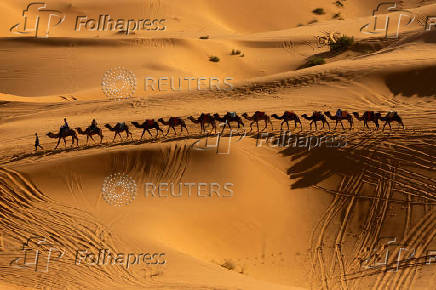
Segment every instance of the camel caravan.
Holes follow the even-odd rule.
[[[303,126],[299,116],[294,112],[290,111],[286,111],[280,116],[276,114],[269,115],[265,112],[257,111],[251,115],[244,113],[240,116],[235,112],[228,112],[224,115],[206,113],[202,113],[198,118],[191,116],[187,118],[190,122],[200,125],[200,134],[207,133],[206,127],[211,127],[210,135],[213,131],[216,135],[218,125],[222,126],[221,135],[227,126],[231,131],[234,125],[238,128],[244,128],[244,123],[242,118],[250,122],[250,128],[249,135],[253,130],[253,126],[256,125],[257,133],[262,132],[270,126],[273,131],[272,118],[282,121],[280,129],[282,131],[285,124],[290,131],[289,122],[294,122],[294,129],[303,130]],[[326,125],[330,131],[330,126],[328,119],[335,121],[335,131],[339,123],[345,131],[344,121],[346,121],[350,131],[352,130],[354,122],[353,117],[359,121],[363,121],[364,128],[370,128],[368,122],[374,122],[376,130],[380,128],[379,121],[384,122],[383,131],[387,125],[392,129],[391,123],[396,122],[404,128],[405,128],[401,118],[397,112],[389,112],[383,117],[380,112],[368,111],[364,112],[361,117],[358,112],[351,113],[338,109],[334,116],[329,112],[314,111],[311,116],[304,114],[300,116],[308,121],[311,129],[313,125],[317,131],[319,121],[322,125],[322,130]],[[153,138],[158,138],[159,132],[166,137],[172,130],[176,136],[177,134],[176,128],[180,128],[181,134],[185,130],[187,135],[190,135],[185,122],[181,117],[170,117],[166,122],[162,117],[156,121],[153,119],[147,119],[141,124],[137,122],[130,122],[135,128],[142,129],[141,141],[146,131]],[[67,137],[72,137],[72,147],[75,143],[79,147],[79,142],[78,135],[86,135],[86,146],[90,138],[95,143],[94,135],[98,136],[101,144],[104,137],[102,129],[98,127],[96,120],[93,119],[90,126],[85,129],[78,127],[75,129],[69,127],[66,118],[64,118],[64,123],[60,128],[58,133],[46,133],[49,138],[57,139],[58,141],[54,149],[57,149],[62,139],[66,148]],[[134,139],[127,122],[119,122],[114,125],[108,124],[104,124],[105,128],[114,133],[112,141],[115,142],[117,135],[122,141],[124,133],[127,139]],[[35,133],[35,152],[38,148],[43,149],[40,143],[37,133]],[[165,134],[160,125],[168,127]],[[264,124],[264,128],[260,130],[259,123]],[[150,130],[155,130],[155,135],[152,134]]]

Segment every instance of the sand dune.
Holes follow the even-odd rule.
[[[47,7],[64,16],[64,21],[51,29],[48,38],[10,32],[15,23],[23,25],[22,14],[27,5],[12,0],[0,4],[0,141],[0,259],[3,289],[301,289],[431,289],[435,282],[433,252],[436,248],[435,124],[436,120],[434,79],[436,31],[426,31],[426,17],[436,15],[436,1],[397,1],[399,11],[380,10],[379,18],[390,16],[390,28],[400,26],[399,38],[360,32],[363,26],[375,20],[372,14],[380,1],[336,1],[295,1],[206,1],[132,0],[120,2],[75,0],[50,2]],[[388,112],[395,111],[402,117],[405,129],[394,123],[392,129],[374,130],[375,124],[369,121],[370,130],[355,116],[353,130],[335,128],[335,121],[327,118],[332,129],[311,130],[308,121],[301,117],[302,130],[290,128],[296,136],[311,138],[323,138],[340,135],[348,142],[344,148],[322,146],[312,149],[271,145],[282,138],[281,121],[273,118],[268,143],[263,135],[224,136],[218,151],[202,147],[217,141],[213,134],[207,138],[188,117],[207,113],[246,112],[250,115],[259,110],[280,115],[287,109],[300,116],[317,110],[334,114],[338,108],[362,116],[364,111]],[[96,18],[103,13],[115,19],[165,18],[166,29],[161,31],[75,31],[77,16]],[[144,85],[146,78],[196,77],[232,78],[232,90],[190,90],[185,86],[179,91],[154,91]],[[156,253],[165,263],[131,265],[102,265],[76,264],[78,249],[96,253],[103,249],[113,253]],[[137,77],[134,97],[121,101],[110,100],[100,89],[104,72],[119,66],[127,68]],[[57,132],[65,116],[72,128],[86,128],[94,117],[103,131],[103,142],[93,141],[79,134],[79,146],[56,146],[57,139],[48,139],[47,132]],[[106,178],[118,173],[136,182],[135,200],[125,207],[111,206],[104,197]],[[134,127],[130,122],[178,116],[186,120],[187,130],[153,138]],[[22,267],[23,244],[32,236],[31,247],[40,247],[45,255],[53,247],[49,272]],[[219,184],[219,192],[211,196],[188,195],[180,184]],[[180,196],[150,196],[145,183],[174,185]],[[345,51],[332,52],[326,41],[336,35],[354,37],[354,44]],[[131,139],[122,133],[122,141],[103,125],[126,121],[133,135]],[[409,26],[397,19],[400,13],[417,16]],[[35,132],[39,135],[43,150],[32,152]],[[325,64],[308,67],[308,59],[323,58]],[[53,245],[38,245],[35,241],[42,238]],[[218,56],[219,62],[208,61],[210,56]],[[315,8],[323,8],[323,12],[313,13]],[[246,129],[251,123],[244,119]]]

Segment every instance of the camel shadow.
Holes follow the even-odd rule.
[[[279,154],[286,157],[290,157],[291,165],[286,171],[292,181],[291,189],[305,188],[316,185],[334,175],[351,175],[361,171],[367,167],[365,158],[356,158],[356,156],[368,156],[374,147],[390,137],[385,135],[371,132],[343,132],[347,142],[345,146],[331,146],[327,144],[322,144],[318,147],[313,148],[294,146],[293,142],[287,142],[286,139],[282,139],[281,133],[272,133],[273,136],[285,141],[279,144],[278,148],[280,149]],[[302,138],[311,137],[315,137],[319,138],[339,135],[335,131],[295,131]],[[257,134],[249,137],[254,138],[260,138]]]

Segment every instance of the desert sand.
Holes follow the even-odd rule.
[[[333,1],[188,0],[184,1],[155,0],[141,1],[46,1],[48,8],[62,12],[65,21],[51,29],[48,37],[14,34],[9,28],[23,21],[23,11],[28,3],[10,0],[0,3],[0,225],[0,289],[405,289],[433,289],[436,284],[436,206],[435,155],[436,92],[434,77],[436,70],[436,26],[426,31],[426,16],[436,16],[436,1],[398,1],[398,9],[416,18],[408,25],[398,19],[399,11],[384,11],[378,16],[384,20],[389,15],[391,27],[400,27],[398,37],[361,32],[363,26],[374,21],[372,14],[380,1],[342,0],[343,7]],[[353,129],[344,121],[345,130],[328,118],[331,128],[310,129],[308,120],[301,117],[302,131],[290,124],[292,133],[302,137],[340,136],[346,140],[346,146],[306,148],[276,146],[263,135],[240,130],[231,137],[226,129],[221,148],[205,147],[216,142],[217,134],[207,136],[187,117],[207,113],[246,112],[251,116],[256,110],[281,116],[285,110],[311,116],[313,111],[335,112],[338,108],[348,112],[397,112],[405,126],[404,130],[397,122],[376,131],[372,121],[367,129],[355,116]],[[164,31],[137,31],[128,35],[111,31],[74,31],[77,15],[98,18],[102,13],[118,19],[166,19]],[[145,183],[206,183],[231,184],[232,195],[220,188],[220,195],[151,196],[146,194]],[[105,265],[77,264],[77,250],[98,254],[100,249],[116,253],[163,253],[157,264]],[[153,90],[144,84],[146,78],[231,78],[232,90],[223,90],[189,89],[185,83],[180,90]],[[109,99],[102,90],[102,76],[115,67],[125,67],[137,77],[133,96],[119,100]],[[136,183],[136,199],[126,206],[116,207],[105,201],[103,191],[105,179],[116,172],[128,176]],[[57,140],[47,137],[48,132],[58,132],[65,117],[71,128],[86,128],[95,117],[104,136],[101,144],[97,135],[86,144],[86,136],[78,134],[79,146],[72,146],[70,137],[55,150]],[[185,120],[188,130],[154,138],[134,127],[131,123],[176,116]],[[28,244],[32,251],[40,247],[41,264],[22,267],[24,243],[32,236],[51,245]],[[353,47],[333,54],[324,42],[335,35],[354,37]],[[133,136],[129,139],[124,132],[113,142],[114,133],[103,126],[126,121]],[[272,118],[273,127],[264,130],[279,140],[282,136],[281,121]],[[309,67],[304,64],[314,56],[325,59],[325,64]],[[42,149],[34,151],[34,133],[38,133]],[[324,14],[312,13],[315,8],[323,8]],[[211,56],[220,57],[218,62],[208,61]],[[243,119],[247,131],[251,122]],[[47,264],[47,252],[53,253]],[[168,127],[160,124],[165,134]]]

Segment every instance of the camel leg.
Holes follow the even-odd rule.
[[[258,121],[256,121],[257,128],[257,132],[259,135],[259,126]]]
[[[341,119],[340,123],[343,130],[345,130],[345,128]]]
[[[59,146],[61,138],[59,136],[57,144],[54,149],[57,149],[58,145]]]
[[[211,125],[212,127],[210,132],[209,133],[210,135],[215,128],[215,135],[216,133],[216,125],[213,123],[211,123]]]
[[[101,144],[103,139],[103,135],[102,134],[98,135],[100,136],[100,144]]]
[[[153,137],[149,129],[147,129],[147,131],[152,138],[153,138]]]
[[[226,125],[229,125],[229,129],[230,127],[230,126],[228,122],[227,121],[225,122],[220,134],[222,136],[225,129]]]
[[[167,136],[168,135],[171,127],[168,127],[167,133],[164,135]]]
[[[189,132],[186,125],[183,125],[183,129],[184,127],[187,133],[188,136],[189,134]]]
[[[146,129],[144,128],[140,138],[141,141],[143,137],[143,136],[145,133]]]
[[[66,148],[66,138],[64,137],[63,139],[64,143],[64,147]]]
[[[230,123],[229,121],[228,125],[230,133],[232,132],[232,128]]]
[[[336,119],[336,124],[334,130],[336,130],[337,126],[339,121],[337,120]],[[324,121],[323,123],[323,129],[324,127]]]
[[[93,135],[89,135],[89,136],[94,143],[95,141],[95,139],[91,136]]]
[[[281,130],[280,128],[281,132],[283,129],[283,124],[286,122],[284,121],[282,122],[281,123],[281,128],[280,126]]]
[[[274,131],[273,124],[270,118],[268,120],[271,125],[271,130]]]
[[[261,130],[264,131],[267,127],[267,119],[265,119],[265,127]]]
[[[254,123],[254,121],[250,123],[250,132],[249,133],[253,132],[252,131],[252,126]]]
[[[325,120],[323,120],[323,127],[324,129],[324,124],[327,124],[330,131],[330,126],[328,122]]]
[[[173,130],[175,135],[177,135],[175,128],[176,127],[172,127]]]
[[[397,120],[397,122],[402,126],[403,130],[405,127],[403,123],[401,118],[399,116]]]

